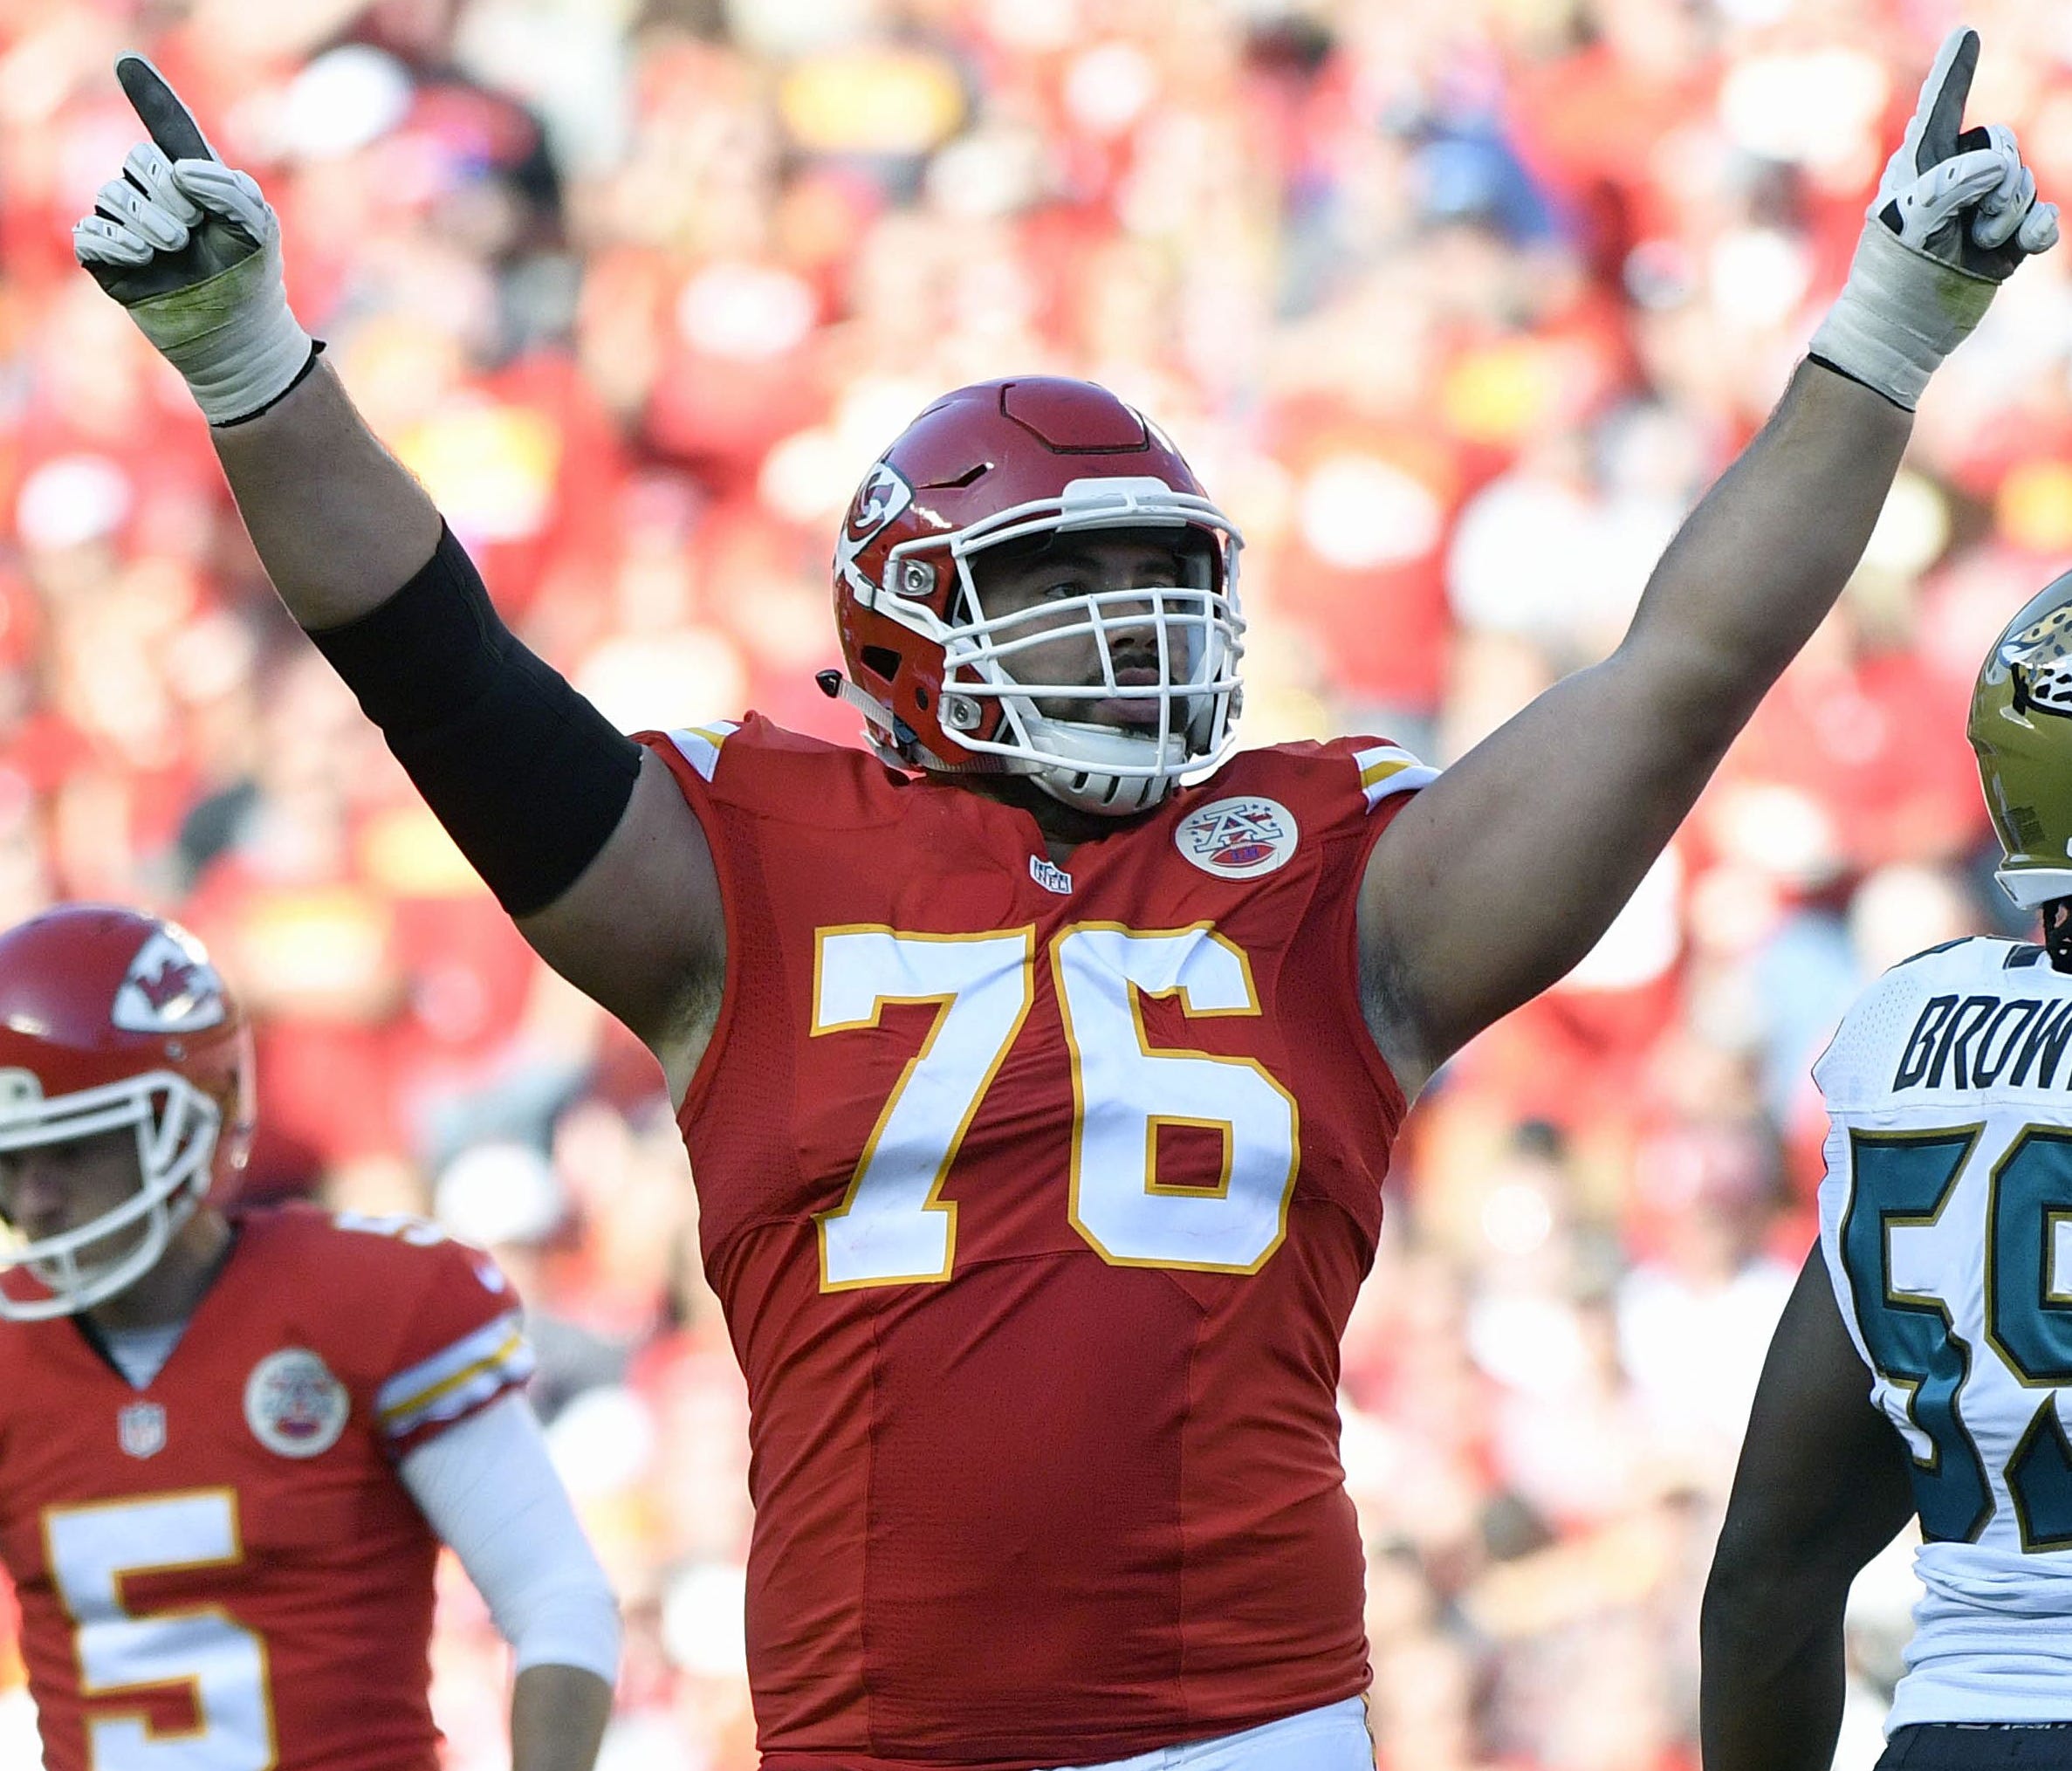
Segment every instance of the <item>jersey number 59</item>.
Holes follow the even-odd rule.
[[[1905,1396],[1908,1417],[1928,1446],[1914,1457],[1913,1486],[1925,1538],[1975,1541],[1995,1507],[1988,1471],[1961,1411],[1974,1356],[1941,1298],[1898,1289],[1890,1274],[1891,1232],[1933,1225],[1946,1208],[1979,1142],[1980,1126],[1923,1132],[1851,1132],[1851,1198],[1840,1228],[1840,1246],[1865,1346],[1881,1376]],[[2058,1225],[2072,1217],[2072,1129],[2030,1125],[2011,1141],[1991,1169],[1986,1212],[1984,1315],[1987,1342],[2021,1385],[2042,1392],[2030,1423],[2007,1461],[2004,1477],[2025,1550],[2072,1548],[2072,1448],[2058,1415],[2057,1390],[2072,1383],[2072,1295],[2060,1288],[2054,1271]]]

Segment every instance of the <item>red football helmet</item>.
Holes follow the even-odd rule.
[[[836,544],[833,572],[837,624],[851,681],[822,680],[862,709],[874,745],[890,760],[937,771],[1028,774],[1055,798],[1084,809],[1122,816],[1158,803],[1182,773],[1220,760],[1233,743],[1242,629],[1236,588],[1238,532],[1207,498],[1177,450],[1136,411],[1092,383],[1033,376],[976,384],[946,395],[917,417],[870,470],[850,506]],[[1170,532],[1184,581],[1177,587],[1097,592],[989,617],[971,566],[984,550],[1073,531]],[[1017,654],[1075,635],[1092,638],[1102,680],[1065,684],[1026,680],[1015,673]],[[1155,703],[1158,723],[1134,731],[1044,715],[1038,702],[1119,700]],[[1159,681],[1118,685],[1110,635],[1149,629],[1156,647]]]
[[[0,1282],[0,1316],[27,1321],[75,1313],[114,1295],[155,1266],[174,1233],[203,1200],[220,1205],[233,1193],[252,1131],[250,1035],[244,1017],[197,941],[176,924],[132,910],[99,904],[55,908],[0,934],[0,1151],[71,1141],[134,1125],[140,1155],[141,1187],[113,1211],[58,1236],[0,1244],[0,1277],[25,1267],[46,1294],[22,1297]],[[113,1260],[83,1260],[82,1251],[141,1220],[146,1226],[136,1246]]]

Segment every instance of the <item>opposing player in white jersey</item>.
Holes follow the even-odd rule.
[[[1853,1575],[1917,1513],[1924,1541],[1915,1564],[1925,1590],[1889,1720],[1881,1771],[2072,1765],[2072,573],[2027,604],[2003,632],[1979,671],[1968,730],[2004,859],[1997,876],[2015,903],[2041,914],[2041,944],[1980,937],[1949,942],[1893,968],[1857,1000],[1815,1070],[1829,1115],[1818,1246],[1809,1258],[1768,1355],[1705,1602],[1702,1709],[1706,1771],[1828,1771],[1843,1696],[1842,1608]]]

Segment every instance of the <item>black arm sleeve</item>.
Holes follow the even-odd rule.
[[[310,632],[309,637],[349,686],[442,824],[511,916],[522,916],[544,909],[571,886],[608,841],[630,799],[641,759],[640,747],[615,729],[561,676],[519,642],[497,616],[474,565],[450,531],[443,528],[435,555],[415,576],[373,611],[342,626]]]

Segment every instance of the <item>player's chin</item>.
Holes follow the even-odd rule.
[[[1133,735],[1156,737],[1160,723],[1161,705],[1157,699],[1114,697],[1093,700],[1051,698],[1038,703],[1039,710],[1046,718],[1079,724],[1098,726]],[[1177,704],[1171,715],[1176,726],[1184,723],[1184,707]]]
[[[133,1256],[150,1233],[149,1219],[146,1218],[119,1226],[106,1234],[79,1246],[72,1254],[79,1271],[89,1273],[111,1268]]]

